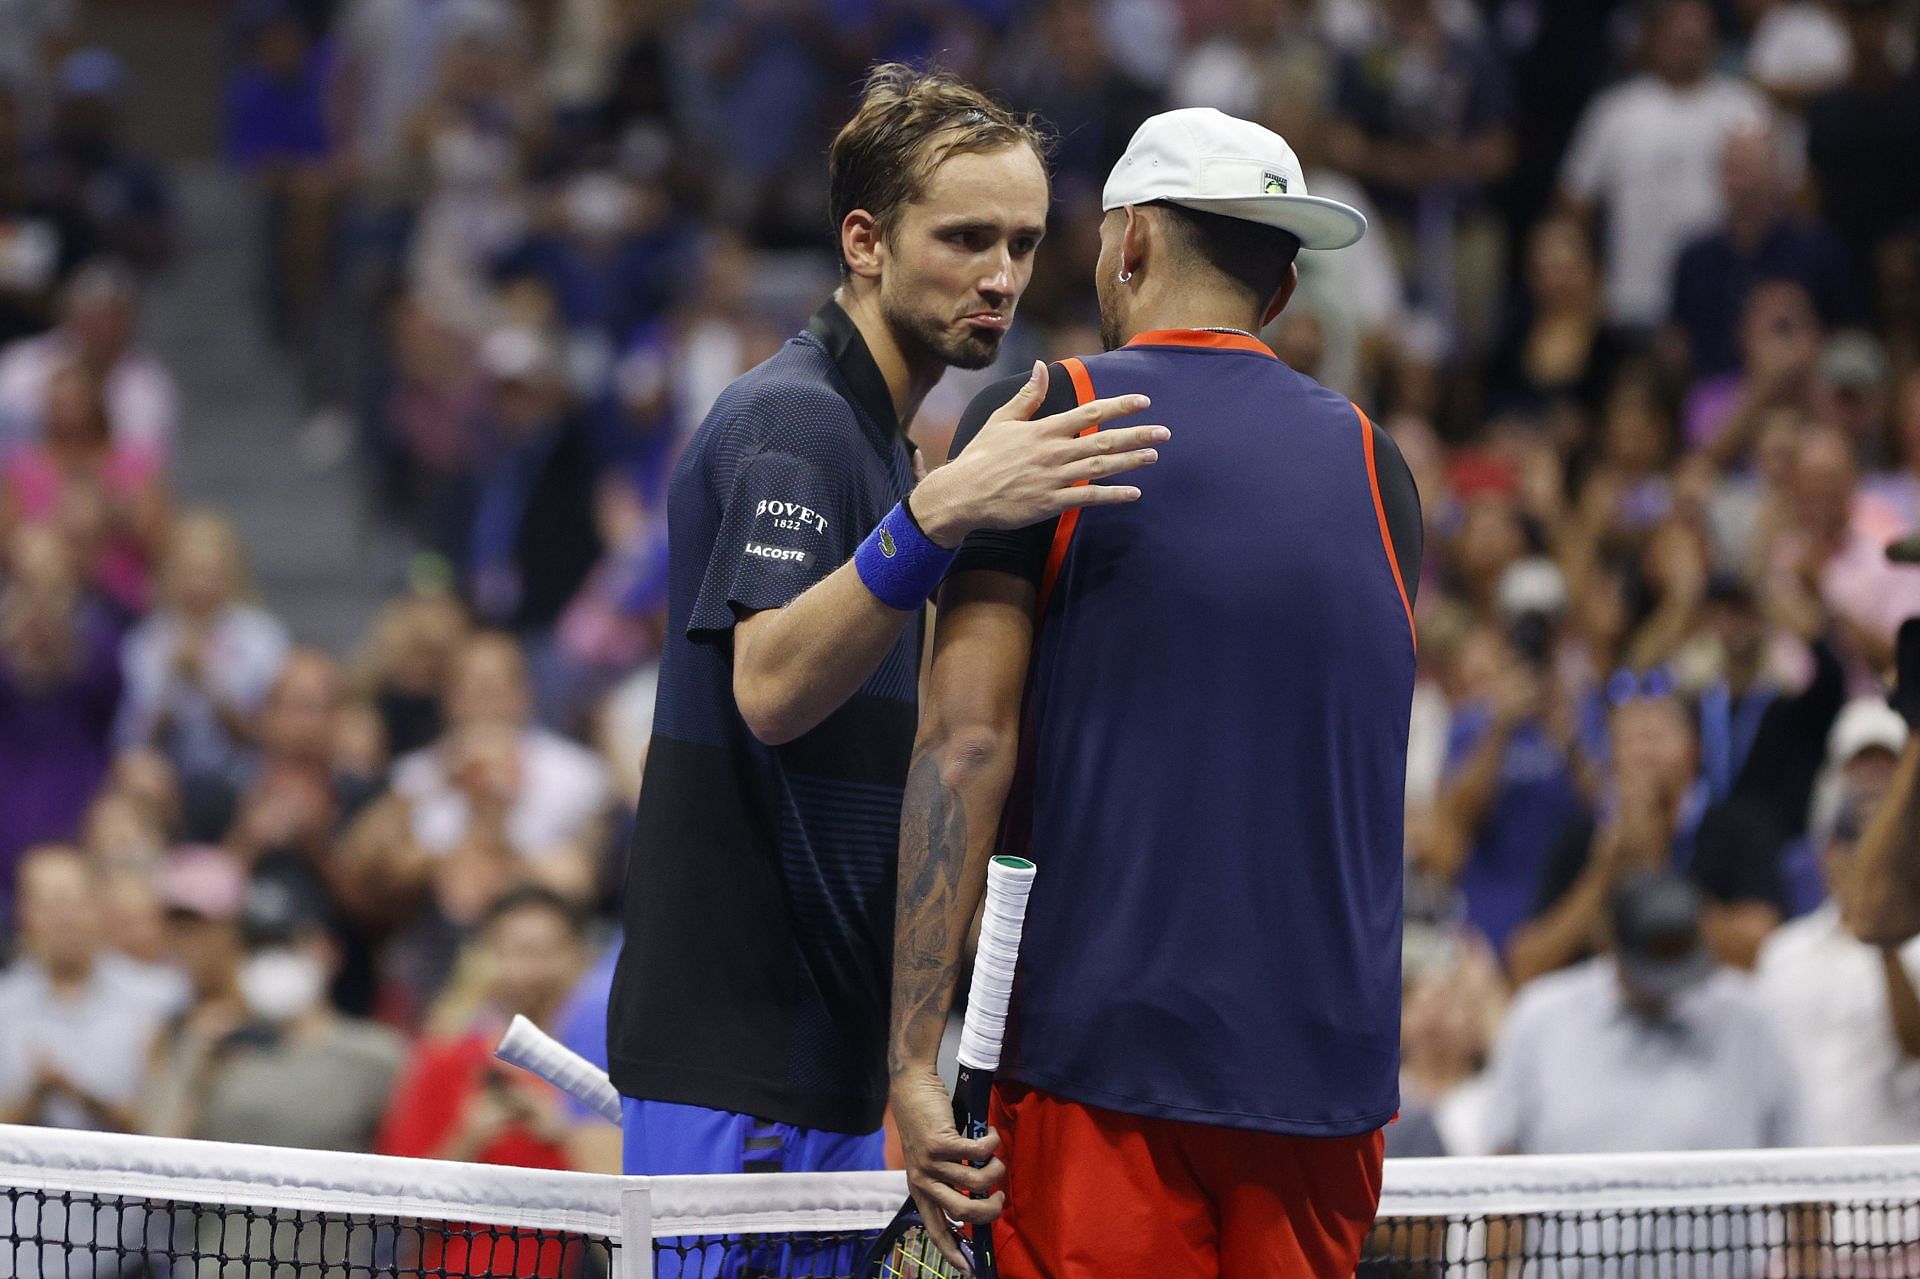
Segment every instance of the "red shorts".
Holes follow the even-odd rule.
[[[995,1228],[1001,1273],[1007,1279],[1352,1279],[1380,1199],[1384,1138],[1380,1132],[1337,1138],[1300,1137],[1141,1117],[1085,1106],[1017,1085],[997,1086],[990,1114],[1007,1168],[1005,1212]]]

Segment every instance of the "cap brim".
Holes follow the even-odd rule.
[[[1258,194],[1245,196],[1198,199],[1166,197],[1171,204],[1254,222],[1286,231],[1296,236],[1304,248],[1322,250],[1346,248],[1359,241],[1367,231],[1368,221],[1358,210],[1334,200],[1311,196]]]

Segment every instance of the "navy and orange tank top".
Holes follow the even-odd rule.
[[[1143,490],[1140,502],[1085,511],[1019,534],[985,535],[969,543],[954,570],[1016,571],[1039,586],[1038,622],[1023,718],[1020,763],[1003,822],[1002,845],[1040,863],[1023,942],[1003,1076],[1087,1104],[1148,1116],[1281,1133],[1342,1136],[1381,1127],[1397,1112],[1404,781],[1415,650],[1409,586],[1419,573],[1418,503],[1399,453],[1350,401],[1289,368],[1257,340],[1209,330],[1148,332],[1119,350],[1062,365],[1075,400],[1143,392],[1154,402],[1142,419],[1172,428],[1157,465],[1126,478]],[[1383,469],[1391,492],[1414,504],[1410,531],[1381,500]],[[1014,382],[975,401],[988,410],[1005,401]],[[969,412],[956,451],[986,416]]]

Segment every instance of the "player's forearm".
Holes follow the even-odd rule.
[[[937,727],[922,733],[909,774],[903,808],[895,926],[890,1069],[896,1077],[917,1069],[933,1069],[957,981],[963,948],[984,888],[987,864],[1014,769],[1016,734],[987,729],[944,732]]]
[[[1508,946],[1508,968],[1515,986],[1572,964],[1584,950],[1593,945],[1604,910],[1609,881],[1597,868],[1590,866],[1554,906],[1516,930]]]
[[[1440,801],[1440,807],[1445,818],[1466,835],[1468,845],[1475,838],[1494,799],[1506,750],[1511,738],[1513,726],[1509,721],[1497,718],[1486,736],[1471,753],[1452,784],[1444,789]]]
[[[812,730],[848,701],[872,674],[915,613],[888,607],[868,589],[850,561],[782,608],[754,615],[736,627],[733,678],[735,701],[754,736],[768,745],[782,745]]]
[[[1920,1059],[1920,998],[1906,969],[1897,947],[1886,947],[1880,952],[1887,983],[1889,1016],[1902,1052],[1909,1059]]]
[[[1920,932],[1920,846],[1920,736],[1914,736],[1904,748],[1891,785],[1858,842],[1853,873],[1847,877],[1841,904],[1852,932],[1870,944],[1895,945]]]

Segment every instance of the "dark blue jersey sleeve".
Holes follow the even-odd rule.
[[[786,388],[779,395],[761,394],[741,406],[731,429],[745,436],[728,453],[738,459],[727,474],[713,474],[711,491],[720,508],[718,530],[687,628],[690,637],[707,643],[726,638],[737,620],[754,612],[783,607],[846,562],[870,530],[856,519],[851,459],[846,456],[849,436],[858,439],[858,431],[839,420],[851,411],[826,388]]]
[[[1058,521],[1056,517],[1018,530],[981,530],[967,537],[948,574],[979,570],[1000,571],[1039,584]],[[1024,386],[1028,376],[1020,374],[995,382],[978,394],[963,414],[953,436],[948,458],[958,455],[977,436],[989,418]],[[1055,365],[1050,367],[1048,396],[1033,416],[1040,419],[1075,407],[1077,400],[1072,382],[1064,370]]]

